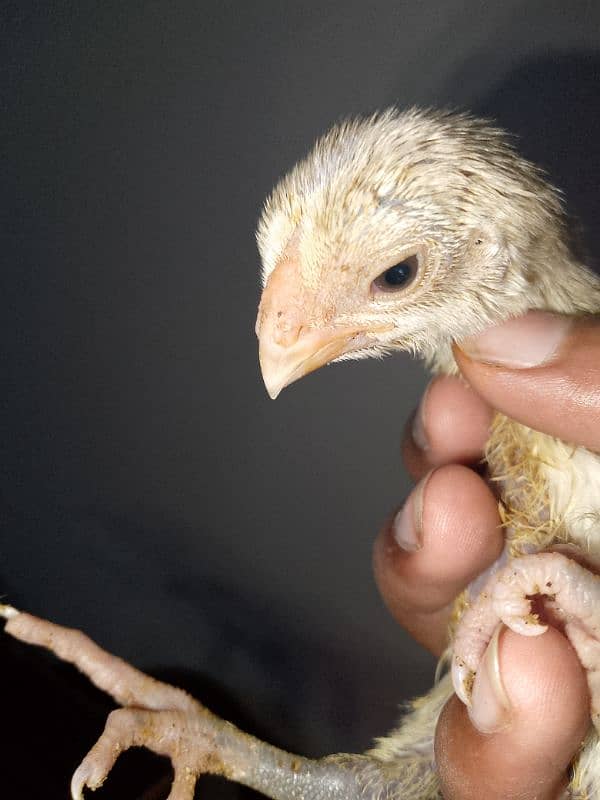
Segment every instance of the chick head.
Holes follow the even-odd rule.
[[[332,361],[380,356],[394,350],[407,350],[425,358],[434,368],[453,371],[452,343],[491,324],[534,307],[545,307],[544,279],[540,277],[540,254],[553,246],[562,247],[564,221],[558,193],[544,181],[538,169],[517,155],[505,133],[467,114],[412,109],[402,113],[392,109],[368,118],[355,119],[336,126],[318,141],[309,155],[278,183],[265,205],[256,235],[263,266],[263,291],[257,321],[261,367],[269,394],[275,398],[283,387],[316,368]]]

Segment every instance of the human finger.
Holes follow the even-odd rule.
[[[433,467],[451,463],[474,464],[481,461],[493,416],[493,409],[474,392],[462,378],[455,376],[436,376],[429,384],[416,410],[405,429],[402,446],[403,459],[411,476],[418,480]]]
[[[455,356],[462,373],[474,389],[489,405],[521,423],[569,442],[600,452],[600,316],[573,318],[562,315],[534,311],[498,326],[486,329],[481,335],[464,340],[455,349]]]
[[[473,687],[473,704],[470,712],[455,695],[447,704],[438,722],[435,749],[444,800],[536,800],[558,800],[566,786],[568,766],[581,745],[589,726],[589,698],[585,675],[576,654],[566,639],[556,629],[550,628],[540,637],[523,637],[505,628],[490,643]]]
[[[447,626],[455,597],[478,575],[492,564],[502,552],[504,538],[500,523],[497,501],[490,489],[476,473],[462,465],[447,465],[434,470],[424,477],[414,489],[401,509],[386,522],[374,545],[374,567],[376,580],[383,598],[396,620],[422,644],[438,656],[447,646]]]

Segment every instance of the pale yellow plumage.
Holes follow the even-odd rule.
[[[340,350],[341,357],[359,357],[404,348],[423,356],[435,371],[456,372],[450,344],[485,327],[533,308],[571,314],[600,312],[600,292],[597,278],[574,256],[559,195],[533,166],[516,155],[503,133],[468,117],[412,110],[403,114],[394,111],[333,129],[276,189],[267,204],[258,233],[267,290],[275,266],[287,257],[287,242],[293,237],[299,276],[309,292],[338,281],[340,265],[347,265],[360,280],[353,305],[341,307],[338,322],[370,334],[382,322],[391,323],[391,330],[371,336],[371,350]],[[491,477],[499,487],[510,552],[514,556],[568,541],[600,556],[600,461],[596,455],[533,431],[498,415],[489,441],[487,454]],[[449,682],[435,689],[429,701],[420,701],[398,731],[380,742],[373,754],[394,765],[396,774],[407,774],[407,763],[431,760],[433,735],[438,712],[453,690]],[[400,291],[384,302],[366,296],[365,286],[395,261],[420,248],[421,285],[415,290]],[[599,747],[592,735],[573,778],[583,796],[600,797],[600,766],[588,755]],[[411,779],[404,791],[409,798],[437,797],[437,789],[426,766],[421,765],[420,780]],[[457,624],[466,604],[463,597],[457,603],[453,626]],[[313,308],[309,327],[319,327]]]

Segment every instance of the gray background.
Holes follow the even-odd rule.
[[[371,579],[370,549],[379,524],[410,488],[398,456],[401,430],[427,379],[420,365],[405,357],[330,367],[286,390],[273,404],[260,381],[253,328],[259,290],[254,228],[262,201],[276,179],[305,152],[315,137],[341,116],[397,104],[460,105],[490,115],[521,135],[524,152],[546,165],[588,227],[588,243],[597,254],[600,174],[598,104],[600,8],[596,2],[343,2],[290,4],[262,2],[7,3],[2,10],[2,111],[4,144],[1,303],[1,591],[15,604],[86,631],[107,647],[145,668],[192,671],[214,681],[280,743],[310,753],[362,748],[394,722],[399,703],[430,685],[434,663],[388,618]]]

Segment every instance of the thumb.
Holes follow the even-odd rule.
[[[495,653],[485,658],[493,675],[478,674],[473,693],[473,706],[469,713],[456,696],[450,700],[441,715],[436,734],[436,759],[445,800],[558,800],[567,783],[567,769],[582,743],[589,726],[589,701],[585,674],[570,643],[556,630],[550,627],[542,636],[525,638],[505,628],[498,639]],[[475,728],[473,721],[486,730],[495,729],[494,733],[483,733]]]
[[[462,373],[474,390],[495,409],[532,428],[596,451],[600,450],[600,316],[575,318],[545,312],[533,311],[522,317],[515,318],[462,341],[455,348],[456,361]]]

